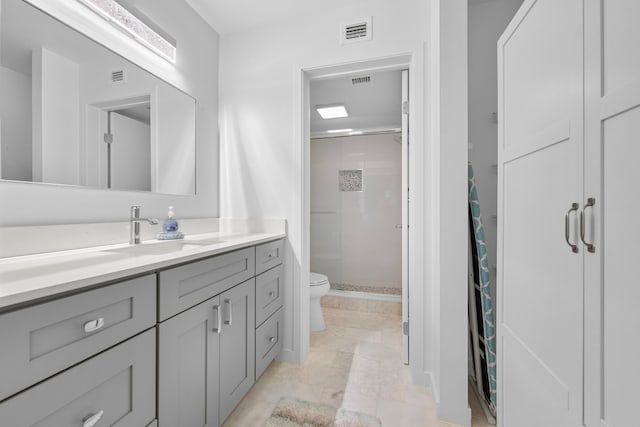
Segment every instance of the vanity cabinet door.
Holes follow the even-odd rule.
[[[0,404],[0,425],[8,427],[51,427],[88,426],[137,427],[149,425],[155,419],[156,409],[155,405],[156,337],[154,328],[116,346],[7,400]]]
[[[162,321],[202,302],[254,276],[255,270],[255,255],[254,248],[247,248],[167,270],[159,273],[159,297],[158,320]]]
[[[265,272],[256,277],[256,328],[260,325],[283,305],[284,293],[284,265],[279,266]]]
[[[158,427],[217,427],[219,420],[219,387],[219,356],[221,325],[220,297],[214,297],[160,324],[158,336],[158,405]]]
[[[265,321],[260,327],[256,329],[256,340],[255,375],[257,380],[282,349],[283,327],[283,308],[281,308]]]
[[[223,327],[220,337],[220,422],[222,423],[253,385],[255,381],[255,279],[251,279],[227,291],[220,295],[220,301],[222,309]]]
[[[259,274],[272,268],[282,263],[284,259],[284,240],[282,239],[273,242],[257,245],[255,249],[256,253],[256,264],[255,273]]]
[[[0,401],[54,374],[155,325],[156,299],[156,278],[153,274],[69,296],[0,315]]]

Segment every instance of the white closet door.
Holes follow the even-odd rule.
[[[601,360],[595,358],[592,366],[602,380],[594,377],[588,388],[588,396],[601,396],[595,405],[605,427],[631,427],[639,425],[637,408],[640,401],[640,290],[637,268],[640,258],[640,229],[637,222],[640,206],[637,185],[640,179],[640,2],[636,0],[587,0],[587,65],[587,176],[585,197],[597,197],[594,212],[587,212],[587,241],[594,239],[596,254],[602,254],[602,262],[595,256],[587,265],[588,293],[595,295],[588,304],[598,316],[602,325],[592,322],[598,329],[602,328]]]
[[[579,243],[577,210],[569,215],[569,241],[577,246],[579,253],[575,253],[565,240],[565,215],[575,203],[582,204],[583,124],[582,109],[582,2],[578,0],[526,0],[498,44],[499,66],[499,194],[498,361],[499,425],[505,427],[566,427],[582,425],[583,284],[582,265],[583,247]]]

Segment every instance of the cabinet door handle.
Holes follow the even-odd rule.
[[[276,337],[271,337],[267,340],[271,343],[275,343],[276,341]]]
[[[587,251],[591,253],[595,253],[595,247],[593,243],[590,243],[585,240],[585,231],[586,227],[585,222],[586,222],[585,217],[585,212],[588,208],[592,208],[596,202],[595,198],[588,198],[586,203],[583,208],[580,215],[580,222],[581,220],[580,229],[580,236],[582,241],[587,248]]]
[[[231,300],[229,299],[225,299],[224,302],[227,307],[228,319],[224,321],[224,323],[230,326],[232,325],[232,307]]]
[[[83,421],[83,427],[92,427],[96,425],[100,420],[104,414],[104,410],[100,410],[99,412],[93,415],[86,417]]]
[[[216,327],[211,329],[214,332],[220,334],[221,332],[221,322],[222,324],[221,311],[219,305],[216,305],[212,307],[216,314]]]
[[[274,291],[270,291],[269,293],[268,291],[268,297],[271,298],[275,295],[275,292]]]
[[[578,245],[570,243],[570,213],[575,212],[579,209],[579,204],[574,202],[569,210],[565,216],[565,237],[566,243],[570,246],[573,253],[579,253]]]
[[[96,331],[100,329],[104,326],[105,323],[104,318],[98,318],[84,323],[84,329],[85,333],[88,333]]]

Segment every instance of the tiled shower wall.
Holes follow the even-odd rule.
[[[399,133],[355,136],[321,139],[313,139],[311,143],[311,270],[328,276],[333,288],[381,293],[399,294],[401,289],[401,263],[402,259],[401,240],[401,137]]]

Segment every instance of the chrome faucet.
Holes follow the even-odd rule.
[[[140,212],[141,206],[135,205],[131,206],[130,221],[130,244],[140,244],[140,223],[143,221],[147,221],[148,223],[153,225],[158,224],[158,220],[154,218],[140,218]]]

